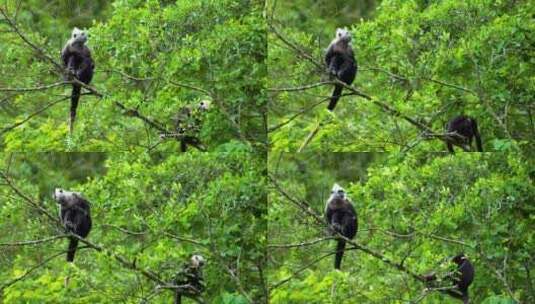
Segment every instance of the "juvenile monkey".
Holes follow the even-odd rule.
[[[452,282],[455,289],[445,291],[454,298],[462,300],[464,304],[469,304],[469,296],[468,289],[473,281],[475,272],[473,266],[466,256],[462,252],[451,259],[451,263],[452,262],[456,264],[456,270],[453,272],[446,275],[445,278],[446,280]],[[432,273],[427,275],[423,276],[426,282],[433,282],[437,280],[437,275],[434,273]]]
[[[177,286],[184,287],[175,291],[175,297],[174,304],[181,304],[181,296],[185,294],[193,296],[198,295],[205,290],[205,285],[202,273],[202,268],[205,263],[205,259],[200,255],[193,255],[188,263],[184,264],[180,271],[176,275],[173,283]]]
[[[457,268],[455,272],[450,277],[453,283],[457,287],[460,294],[454,290],[448,292],[451,296],[463,300],[464,304],[469,304],[469,298],[468,289],[474,278],[475,271],[473,266],[466,256],[462,253],[453,258],[451,261],[457,264]]]
[[[200,148],[202,148],[201,142],[199,141],[198,136],[202,127],[203,120],[207,111],[211,109],[211,100],[201,100],[196,107],[186,106],[180,109],[173,119],[175,132],[166,134],[160,134],[161,139],[168,138],[180,138],[180,146],[181,152],[186,152],[188,146],[194,146]]]
[[[83,238],[87,237],[91,229],[90,203],[80,195],[80,193],[68,191],[58,188],[56,188],[53,195],[53,199],[59,204],[59,214],[61,222],[66,230]],[[74,237],[70,237],[67,255],[67,262],[73,262],[78,243],[78,239]]]
[[[328,48],[325,57],[325,62],[328,67],[329,73],[348,85],[352,84],[357,74],[357,64],[351,44],[351,34],[347,29],[338,28],[336,32],[336,37],[333,39]],[[343,86],[339,84],[335,84],[335,86],[328,108],[330,111],[334,110],[343,90]]]
[[[61,56],[64,68],[68,70],[81,82],[88,85],[92,79],[95,66],[89,49],[85,44],[88,38],[86,32],[75,27],[72,32],[71,38],[67,42],[61,52]],[[73,84],[71,99],[70,116],[69,130],[72,135],[74,127],[74,123],[76,116],[76,111],[81,91],[81,86],[77,84]]]
[[[357,233],[358,227],[357,214],[352,204],[346,196],[344,189],[335,183],[332,189],[331,194],[326,204],[325,213],[326,220],[328,225],[337,232],[349,239],[353,239]],[[335,259],[335,269],[340,269],[342,257],[343,257],[346,241],[338,238],[337,243]]]
[[[449,121],[446,126],[446,131],[449,133],[455,133],[459,134],[448,139],[447,144],[448,151],[451,153],[454,153],[453,144],[461,145],[462,146],[471,149],[472,145],[472,141],[475,136],[477,151],[483,152],[481,138],[478,129],[476,120],[470,117],[461,115],[454,118]]]

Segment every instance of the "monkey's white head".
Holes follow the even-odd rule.
[[[335,183],[332,188],[331,193],[331,199],[337,198],[338,199],[344,199],[346,198],[346,194],[344,189],[339,185],[336,183]]]
[[[88,37],[86,32],[76,27],[74,27],[74,28],[71,35],[71,43],[79,43],[83,44],[87,41]]]
[[[346,28],[337,28],[336,33],[336,39],[339,41],[350,42],[352,38],[351,37],[351,32]]]
[[[59,204],[63,206],[68,206],[72,204],[77,200],[81,198],[81,194],[77,192],[67,191],[60,188],[56,188],[53,194],[53,199]]]
[[[199,110],[204,111],[208,111],[211,107],[212,101],[207,99],[203,99],[205,100],[201,100],[199,104]]]
[[[204,266],[205,262],[205,259],[200,255],[192,255],[191,260],[190,259],[191,264],[194,268],[198,268]]]

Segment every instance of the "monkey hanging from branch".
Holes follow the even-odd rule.
[[[205,115],[211,108],[211,100],[201,100],[196,107],[186,106],[181,108],[177,113],[173,119],[173,123],[174,133],[160,134],[160,138],[164,139],[167,138],[175,138],[180,141],[181,152],[186,152],[188,146],[193,146],[202,149],[204,149],[201,144],[199,137]]]
[[[448,133],[452,133],[452,135],[447,137],[447,147],[449,152],[453,154],[454,152],[453,146],[454,144],[462,147],[463,149],[470,150],[472,149],[472,141],[474,137],[475,139],[477,151],[483,152],[481,138],[480,133],[479,133],[476,120],[470,117],[461,115],[456,117],[452,119],[447,123],[445,128]]]
[[[180,270],[175,276],[173,283],[177,288],[175,290],[174,304],[181,304],[181,296],[184,295],[193,296],[197,296],[201,294],[205,289],[205,285],[202,272],[202,269],[205,264],[205,259],[200,255],[192,255],[189,261],[182,266]]]
[[[358,231],[358,225],[357,214],[351,202],[346,196],[344,189],[335,183],[332,189],[331,194],[326,204],[325,213],[327,224],[336,232],[349,239],[353,239]],[[334,267],[336,269],[340,269],[342,259],[346,243],[345,239],[338,239],[337,243]]]
[[[87,41],[88,37],[86,32],[75,27],[72,32],[71,37],[67,42],[61,52],[61,57],[64,68],[66,68],[70,74],[67,75],[67,80],[74,76],[74,77],[84,84],[88,84],[91,82],[95,65],[92,59],[90,50],[85,44]],[[73,131],[76,113],[81,91],[81,87],[79,84],[73,83],[71,98],[69,130],[71,135]]]
[[[336,36],[330,44],[326,52],[325,59],[329,74],[333,76],[348,85],[352,84],[356,76],[358,67],[351,44],[351,33],[345,28],[338,28],[336,31]],[[342,93],[343,87],[341,84],[335,84],[334,90],[330,102],[328,106],[328,110],[333,111]]]
[[[454,298],[462,300],[464,304],[470,304],[468,289],[473,281],[475,273],[474,267],[467,257],[464,253],[460,253],[450,260],[455,264],[455,270],[445,275],[440,281],[446,281],[450,284],[453,283],[452,289],[447,289],[445,292]],[[428,282],[428,285],[436,285],[437,277],[436,273],[432,273],[424,276],[424,280]]]
[[[92,223],[90,213],[90,203],[82,197],[80,193],[68,191],[58,188],[56,188],[53,195],[53,199],[59,204],[59,212],[60,220],[66,231],[77,235],[83,238],[87,237],[91,229]],[[75,237],[70,237],[68,246],[67,259],[68,262],[73,262],[79,239]]]

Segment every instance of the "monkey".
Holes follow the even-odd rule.
[[[83,238],[87,237],[91,229],[92,223],[90,213],[90,203],[86,199],[82,197],[80,193],[68,191],[58,188],[56,188],[53,195],[53,199],[59,204],[59,214],[60,220],[66,231],[77,235]],[[78,239],[70,236],[67,254],[67,262],[73,262],[78,243]]]
[[[182,287],[175,290],[175,297],[174,304],[181,304],[181,296],[185,294],[192,296],[198,295],[204,291],[205,285],[202,273],[202,269],[205,264],[205,259],[200,255],[192,255],[189,261],[183,265],[181,269],[175,276],[174,281],[173,280],[174,285]]]
[[[344,189],[335,183],[332,189],[331,194],[326,204],[325,213],[327,224],[336,232],[349,239],[353,239],[357,233],[358,225],[357,214],[351,202],[346,196]],[[340,268],[346,242],[344,239],[338,239],[337,243],[334,267],[339,270]]]
[[[457,288],[460,292],[460,294],[454,290],[447,291],[451,296],[462,300],[464,304],[469,304],[469,298],[468,289],[474,278],[475,273],[474,268],[472,264],[464,254],[465,253],[461,253],[451,259],[453,263],[457,264],[457,269],[450,277],[453,283]]]
[[[453,273],[448,273],[444,278],[452,282],[455,289],[449,290],[444,291],[454,298],[462,300],[464,304],[469,304],[469,296],[468,289],[470,285],[473,281],[475,272],[472,264],[464,254],[465,253],[460,253],[451,259],[451,263],[452,262],[456,264],[456,269]],[[434,273],[423,276],[424,281],[429,283],[437,280],[437,275]]]
[[[88,38],[86,32],[75,27],[72,32],[71,38],[67,42],[63,48],[61,54],[63,65],[69,72],[73,74],[76,79],[85,84],[89,84],[93,77],[93,73],[95,66],[93,59],[92,59],[90,50],[85,44]],[[81,91],[81,86],[77,84],[72,84],[72,88],[70,114],[70,119],[69,128],[71,135],[74,128],[74,122],[76,117],[76,113]]]
[[[452,136],[447,139],[447,147],[449,152],[453,154],[454,153],[453,144],[460,145],[471,149],[472,145],[472,140],[475,136],[477,151],[483,152],[481,138],[478,129],[476,120],[470,117],[461,115],[454,118],[449,121],[446,125],[446,129],[447,133],[457,133],[457,136]]]
[[[201,100],[195,107],[189,106],[182,107],[178,112],[173,119],[174,123],[174,133],[160,134],[160,138],[176,138],[180,140],[180,148],[181,152],[186,152],[188,146],[194,146],[203,149],[200,141],[198,135],[201,129],[205,113],[211,109],[211,100]]]
[[[358,67],[351,44],[351,33],[345,28],[338,28],[336,31],[336,36],[330,44],[326,52],[325,59],[329,74],[333,75],[346,84],[351,86],[356,76]],[[343,88],[342,84],[335,84],[334,90],[328,106],[328,111],[333,111],[341,95]]]

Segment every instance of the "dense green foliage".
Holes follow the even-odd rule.
[[[295,199],[306,202],[316,214],[323,216],[323,209],[333,183],[337,182],[346,188],[358,214],[359,226],[356,241],[382,254],[390,260],[404,265],[411,271],[418,274],[430,273],[431,269],[443,274],[450,266],[443,261],[461,252],[466,253],[476,268],[476,277],[470,289],[473,303],[515,303],[512,299],[525,303],[535,302],[533,271],[535,267],[533,256],[535,245],[534,215],[535,187],[529,181],[534,171],[519,154],[488,153],[451,156],[440,154],[431,155],[427,154],[403,158],[393,154],[335,154],[315,155],[306,153],[295,155],[270,155],[269,171],[281,188]],[[317,222],[301,208],[296,206],[275,187],[269,189],[268,226],[270,260],[268,277],[272,303],[414,303],[423,294],[425,285],[379,259],[359,250],[347,251],[342,262],[342,272],[333,270],[333,255],[317,260],[321,256],[334,251],[335,241],[329,240],[310,242],[327,236],[327,224]],[[438,292],[431,292],[422,299],[422,303],[460,303]],[[291,244],[301,244],[294,247],[279,247]],[[441,286],[450,286],[446,281]]]
[[[30,88],[59,82],[62,78],[51,63],[36,56],[36,52],[4,22],[0,24],[0,68],[3,72],[0,77],[2,146],[5,150],[45,151],[134,151],[138,150],[177,151],[179,146],[176,140],[159,138],[162,131],[138,117],[137,113],[169,131],[173,131],[175,116],[185,107],[195,108],[201,100],[211,100],[214,106],[205,116],[197,136],[208,150],[225,151],[262,149],[265,143],[264,120],[264,100],[261,90],[264,86],[266,71],[264,59],[266,55],[265,26],[261,14],[262,4],[246,0],[207,1],[115,1],[102,12],[95,3],[92,8],[105,15],[90,23],[80,11],[91,12],[84,6],[54,4],[61,1],[29,1],[17,9],[16,1],[8,1],[7,15],[16,22],[21,32],[49,56],[58,62],[60,50],[68,39],[73,26],[87,27],[90,36],[88,44],[91,49],[96,65],[95,76],[91,84],[104,96],[100,98],[90,95],[82,95],[74,134],[70,138],[68,132],[68,116],[70,85],[57,86],[48,89],[25,92],[17,91],[2,91],[2,88]],[[52,6],[62,13],[47,14]]]
[[[10,186],[0,187],[0,229],[3,233],[0,237],[0,290],[9,282],[55,254],[62,254],[3,290],[5,303],[139,303],[144,299],[152,303],[170,303],[173,294],[166,290],[156,290],[156,283],[145,278],[137,271],[132,270],[115,260],[110,253],[121,255],[138,268],[154,272],[163,280],[168,282],[179,266],[193,253],[202,254],[208,261],[204,273],[207,289],[204,295],[206,303],[246,303],[250,300],[260,302],[264,295],[261,273],[264,266],[266,220],[266,204],[263,184],[265,160],[246,154],[212,154],[190,153],[181,156],[166,155],[95,154],[22,154],[4,155],[0,172],[7,175],[17,189],[51,214],[57,215],[57,207],[51,196],[56,185],[82,192],[92,203],[93,228],[88,240],[110,251],[105,253],[86,248],[78,250],[74,265],[66,264],[64,251],[67,245],[64,238],[27,246],[5,246],[5,243],[42,239],[63,233],[59,225],[34,207]],[[69,276],[68,286],[64,287],[64,279]]]
[[[503,1],[484,0],[462,1],[455,0],[427,1],[387,0],[381,2],[371,19],[363,19],[356,15],[347,15],[347,9],[332,10],[331,1],[308,1],[275,2],[270,22],[283,38],[297,46],[317,62],[323,64],[322,57],[337,28],[346,26],[353,32],[353,45],[359,66],[359,72],[353,86],[411,118],[430,127],[436,135],[442,133],[444,124],[451,118],[460,114],[469,115],[477,119],[482,136],[485,151],[506,150],[514,146],[527,150],[534,147],[530,138],[535,137],[535,127],[533,123],[533,107],[535,64],[534,48],[535,44],[534,1]],[[269,109],[270,141],[273,149],[279,151],[296,151],[318,123],[322,123],[316,135],[308,145],[308,149],[328,151],[396,151],[410,149],[426,151],[443,151],[446,146],[439,140],[428,140],[419,129],[402,118],[391,114],[367,100],[353,95],[343,97],[332,115],[326,110],[327,98],[332,92],[332,84],[294,91],[278,90],[284,88],[296,88],[328,80],[323,69],[319,70],[312,63],[290,47],[271,30],[268,41],[269,87],[276,90],[270,93]],[[317,4],[309,10],[312,2]]]

